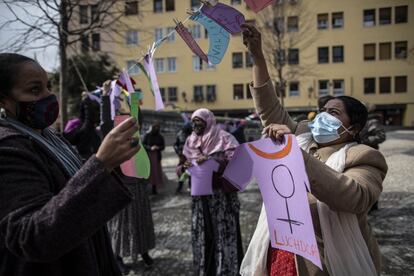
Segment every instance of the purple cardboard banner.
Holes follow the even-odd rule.
[[[125,69],[121,74],[119,79],[121,82],[121,83],[125,84],[126,87],[128,92],[132,93],[136,91],[135,90],[133,85],[131,81],[131,79],[127,71]]]
[[[143,64],[145,68],[145,69],[149,75],[151,82],[152,89],[154,93],[155,99],[155,110],[158,111],[164,109],[164,104],[161,95],[157,78],[157,75],[156,75],[152,57],[149,55],[144,56]]]
[[[193,166],[187,169],[191,176],[191,195],[193,196],[212,195],[213,193],[212,184],[213,186],[213,172],[217,172],[219,168],[219,163],[212,159],[210,159],[199,165],[194,161]]]
[[[310,186],[306,172],[302,154],[294,135],[286,135],[284,143],[277,143],[268,138],[240,145],[236,150],[224,173],[224,177],[236,187],[242,190],[247,186],[251,179],[255,177],[259,186],[266,210],[269,231],[272,247],[288,251],[306,258],[322,269],[318,247],[316,241],[310,209],[307,195]]]
[[[221,3],[217,3],[217,4],[213,6],[209,5],[204,5],[201,9],[202,13],[215,21],[223,27],[227,31],[232,34],[236,34],[242,32],[241,24],[245,23],[245,19],[244,15],[237,10],[227,5]]]

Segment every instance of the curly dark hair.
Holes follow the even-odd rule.
[[[24,62],[33,62],[37,64],[36,61],[28,57],[19,54],[11,53],[0,53],[0,99],[7,97],[15,84],[17,80],[21,66]]]
[[[350,119],[350,125],[354,126],[355,129],[357,129],[357,133],[355,137],[353,138],[359,143],[360,143],[360,139],[359,134],[360,132],[364,127],[367,121],[368,113],[367,109],[364,104],[360,101],[352,97],[348,96],[338,96],[333,98],[333,99],[337,99],[343,102],[347,114]]]

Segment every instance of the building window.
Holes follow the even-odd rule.
[[[298,32],[299,30],[299,22],[298,16],[291,16],[287,18],[287,31],[290,32]]]
[[[193,38],[196,39],[200,39],[201,37],[201,26],[199,25],[195,25],[191,27],[190,30],[191,33]]]
[[[198,8],[200,5],[200,0],[190,0],[190,7],[193,8]]]
[[[175,28],[173,27],[168,27],[167,30],[167,35],[169,35],[167,39],[168,42],[172,42],[176,40],[175,33]]]
[[[129,1],[125,2],[125,14],[126,16],[131,15],[137,15],[138,13],[138,1]]]
[[[126,66],[128,71],[130,75],[138,75],[140,73],[139,68],[140,67],[136,65],[136,61],[134,60],[128,60]]]
[[[206,90],[207,88],[207,102],[215,102],[216,100],[216,85],[207,85]]]
[[[252,67],[253,65],[253,61],[252,56],[250,52],[245,52],[246,67]]]
[[[175,9],[175,0],[166,0],[166,9],[167,13],[169,11],[174,11]]]
[[[320,29],[328,29],[329,27],[329,14],[327,13],[323,13],[325,14],[318,14],[317,17],[317,28]]]
[[[93,33],[92,36],[92,50],[95,51],[100,51],[101,47],[100,49],[100,34],[98,33]]]
[[[247,99],[251,99],[253,98],[250,90],[250,83],[247,83],[246,86],[246,97]]]
[[[300,95],[299,90],[299,82],[290,82],[289,85],[289,97],[296,97]]]
[[[235,68],[243,68],[243,53],[239,52],[237,52],[232,54],[232,67]]]
[[[344,51],[343,46],[333,46],[332,52],[333,56],[333,62],[336,63],[344,62]]]
[[[134,30],[128,30],[126,34],[126,44],[129,45],[138,45],[138,31]]]
[[[168,72],[176,72],[176,59],[175,57],[171,57],[167,59],[168,61]]]
[[[193,70],[197,72],[201,71],[202,69],[203,63],[202,59],[198,56],[193,56]]]
[[[165,71],[164,68],[164,59],[162,58],[156,58],[155,61],[155,70],[157,73],[161,73]]]
[[[368,10],[364,10],[363,13],[363,18],[364,22],[363,23],[365,27],[368,27],[375,26],[375,9],[370,9]]]
[[[402,93],[407,92],[407,77],[405,76],[396,76],[394,82],[395,80],[395,93]]]
[[[296,65],[299,64],[299,49],[288,49],[288,64],[292,65]]]
[[[168,87],[168,101],[171,102],[177,102],[178,98],[177,97],[177,87]]]
[[[391,91],[391,77],[380,77],[379,79],[379,83],[380,93],[390,93]]]
[[[332,13],[332,28],[342,28],[344,24],[343,16],[343,12],[335,12],[337,13]]]
[[[91,5],[91,18],[92,22],[96,22],[99,21],[99,13],[98,6],[96,3],[95,5]]]
[[[153,12],[156,13],[162,13],[163,11],[163,0],[152,0],[154,1],[153,4]]]
[[[204,100],[203,86],[200,86],[198,85],[193,87],[193,92],[194,102],[203,102]]]
[[[376,58],[376,44],[364,44],[364,60],[368,61],[371,60],[375,60]]]
[[[241,4],[241,0],[231,0],[231,4],[234,5],[240,5]]]
[[[89,50],[89,39],[88,35],[82,35],[81,38],[81,48],[82,52],[88,52]]]
[[[277,34],[285,32],[284,31],[284,17],[277,17],[276,19],[275,17],[273,24],[274,22],[274,27],[275,31]]]
[[[234,84],[233,87],[233,99],[236,100],[240,100],[244,99],[244,85],[242,84]]]
[[[375,86],[376,79],[374,78],[364,78],[364,94],[375,94],[376,89]]]
[[[396,24],[403,23],[407,23],[408,21],[408,6],[397,6],[399,7],[395,7],[395,22]]]
[[[379,46],[379,59],[382,60],[387,60],[391,59],[391,47],[392,47],[390,42],[386,43],[380,43]]]
[[[327,80],[319,80],[319,87],[318,91],[319,97],[325,96],[329,94],[329,81]]]
[[[79,14],[80,24],[88,24],[88,6],[86,5],[80,5],[79,8]]]
[[[318,47],[318,63],[322,64],[325,63],[329,63],[329,47]]]
[[[391,17],[392,9],[390,8],[380,8],[379,11],[379,23],[380,25],[384,25],[391,24]]]
[[[165,101],[166,103],[166,97],[165,88],[159,88],[160,90],[161,97],[164,103]]]
[[[344,95],[344,80],[340,79],[341,80],[333,80],[333,95],[336,96]]]
[[[395,42],[395,58],[398,59],[406,59],[407,57],[407,41],[398,41],[400,42]]]
[[[155,31],[155,41],[158,41],[162,39],[163,37],[163,29],[161,28],[156,28]]]

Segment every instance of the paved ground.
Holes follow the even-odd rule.
[[[387,141],[381,145],[381,150],[386,157],[390,169],[384,184],[384,190],[380,202],[380,209],[371,216],[370,221],[380,244],[383,257],[383,275],[414,275],[414,235],[413,231],[414,207],[414,131],[402,130],[387,133]],[[142,260],[136,264],[130,264],[131,271],[129,276],[142,275],[192,275],[192,256],[190,226],[191,213],[189,192],[185,192],[179,195],[175,195],[176,184],[174,171],[176,160],[171,148],[167,148],[163,162],[166,174],[170,181],[162,189],[160,195],[151,198],[157,241],[156,249],[149,253],[155,258],[155,265],[149,269],[144,267]],[[255,228],[261,204],[261,200],[258,188],[255,184],[250,184],[247,190],[239,195],[241,203],[241,229],[245,249]]]

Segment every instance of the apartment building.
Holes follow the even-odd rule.
[[[248,9],[243,0],[222,0],[221,2],[231,5],[243,13],[248,21],[255,24],[263,31],[263,38],[271,43],[264,43],[265,51],[270,54],[268,60],[272,78],[275,84],[279,82],[277,66],[273,59],[282,60],[285,89],[283,104],[293,114],[304,114],[315,109],[318,97],[325,95],[349,95],[375,105],[387,124],[414,126],[414,3],[409,0],[351,0],[347,1],[333,0],[278,0],[270,9],[280,11],[273,18],[264,16],[268,11],[257,14]],[[220,64],[211,66],[203,62],[190,51],[182,39],[173,31],[175,26],[173,19],[183,20],[187,19],[186,9],[199,6],[199,0],[151,0],[135,1],[127,0],[119,5],[124,5],[123,28],[119,30],[120,35],[96,34],[83,38],[78,47],[84,51],[104,51],[109,53],[120,68],[130,68],[130,73],[144,93],[143,109],[154,109],[154,100],[144,75],[135,64],[136,59],[155,41],[172,32],[171,36],[155,52],[155,64],[162,95],[168,110],[192,111],[203,106],[222,116],[242,117],[254,112],[252,99],[248,87],[251,77],[252,59],[243,44],[241,35],[232,36],[226,55]],[[201,25],[189,21],[185,24],[203,50],[208,51],[208,34]],[[94,1],[84,1],[85,5],[79,11],[79,21],[73,24],[86,24],[89,15],[93,18]],[[284,31],[282,49],[273,48],[277,38],[268,26]]]

